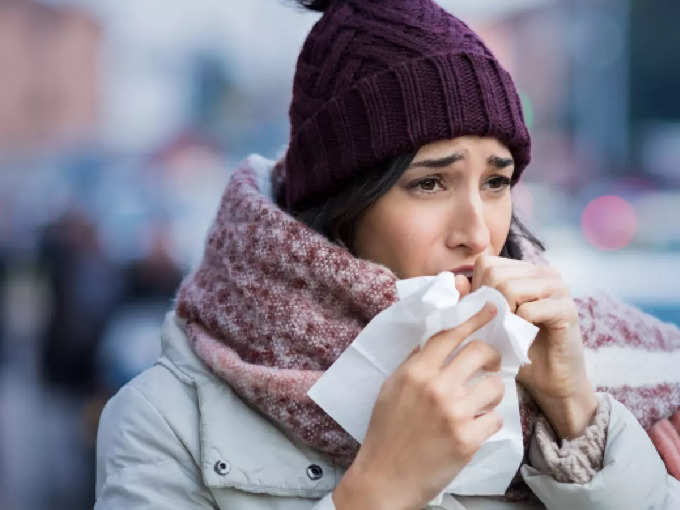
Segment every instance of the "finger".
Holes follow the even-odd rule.
[[[482,255],[477,258],[474,265],[471,286],[472,291],[476,290],[484,285],[493,286],[493,282],[501,278],[500,273],[504,273],[510,276],[523,276],[527,275],[526,262],[494,256]]]
[[[475,374],[481,370],[494,371],[500,370],[501,362],[501,355],[498,350],[485,343],[478,340],[473,340],[463,347],[461,350],[443,370],[442,376],[448,379],[451,384],[464,384]]]
[[[549,298],[559,298],[568,296],[569,292],[567,288],[561,280],[551,278],[539,277],[524,277],[526,278],[507,279],[494,286],[506,299],[512,312],[515,312],[519,306],[526,302]]]
[[[492,435],[502,428],[503,420],[499,412],[495,410],[484,414],[474,419],[470,423],[470,427],[472,428],[473,440],[479,441],[480,444],[487,440]]]
[[[490,412],[502,401],[505,390],[505,385],[500,375],[494,374],[488,374],[484,376],[470,388],[469,393],[463,398],[458,401],[458,405],[461,406],[461,411],[475,417]]]
[[[578,312],[572,299],[568,297],[551,298],[528,302],[524,303],[517,308],[516,314],[529,322],[536,324],[541,324],[553,328],[558,328],[567,327],[578,322]]]
[[[407,370],[406,366],[409,365],[415,361],[411,361],[415,359],[416,359],[416,354],[420,353],[421,347],[420,345],[416,345],[408,355],[401,363],[398,367],[397,370]]]
[[[430,338],[422,349],[420,359],[423,363],[439,369],[443,364],[447,356],[465,339],[489,322],[497,313],[496,307],[491,303],[487,302],[481,310],[459,325],[454,328],[440,332]]]
[[[463,275],[455,275],[455,286],[461,298],[465,296],[470,292],[471,284],[467,277]]]
[[[495,288],[504,281],[511,279],[516,279],[526,277],[542,277],[561,280],[561,276],[557,270],[551,266],[546,266],[536,265],[525,261],[489,256],[479,256],[475,263],[471,285],[471,290],[473,291],[484,285]]]
[[[407,361],[417,354],[420,351],[421,347],[420,345],[416,345],[414,348],[407,357],[405,361]]]

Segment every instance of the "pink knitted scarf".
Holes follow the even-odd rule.
[[[395,275],[386,267],[358,258],[296,220],[273,204],[268,184],[258,184],[263,178],[263,158],[250,157],[235,171],[224,193],[216,219],[209,232],[202,262],[183,282],[177,296],[177,313],[187,320],[187,333],[193,349],[212,371],[232,387],[242,399],[280,427],[287,435],[331,456],[340,465],[349,466],[359,445],[306,395],[308,389],[348,346],[371,318],[396,301]],[[630,355],[643,362],[646,352],[680,351],[680,331],[637,310],[607,298],[576,299],[586,348],[593,351],[614,345],[629,350]],[[676,382],[637,385],[598,386],[599,391],[607,391],[629,408],[646,429],[680,407],[680,384]],[[537,408],[524,393],[521,397],[521,413],[527,445]]]

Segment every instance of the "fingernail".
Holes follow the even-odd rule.
[[[489,302],[487,301],[484,306],[485,310],[490,313],[495,314],[497,311],[497,309],[495,305],[491,302]]]

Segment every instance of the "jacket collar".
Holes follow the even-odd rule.
[[[208,487],[217,488],[232,487],[252,492],[261,492],[285,496],[320,497],[332,490],[338,483],[342,469],[335,466],[328,457],[288,437],[262,415],[245,404],[224,381],[213,375],[192,350],[184,330],[185,321],[172,311],[166,315],[162,330],[162,355],[158,363],[166,367],[182,381],[195,387],[197,397],[199,420],[200,465],[204,482]]]

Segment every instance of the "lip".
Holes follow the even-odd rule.
[[[463,265],[465,266],[460,266],[450,270],[452,272],[455,274],[461,274],[471,279],[474,267],[473,265]]]

